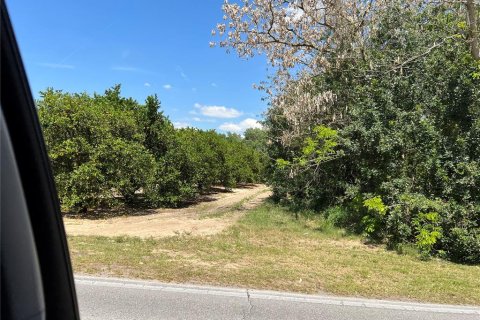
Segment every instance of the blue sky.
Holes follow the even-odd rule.
[[[61,1],[39,0],[6,0],[34,95],[38,99],[40,90],[50,87],[70,92],[101,92],[117,83],[122,84],[122,94],[143,102],[147,95],[157,93],[162,103],[162,109],[178,127],[188,125],[205,129],[214,128],[223,131],[241,131],[247,127],[256,126],[266,108],[266,103],[261,100],[263,93],[253,89],[252,85],[265,79],[267,65],[264,57],[243,60],[221,48],[209,48],[209,41],[216,40],[211,35],[211,31],[224,15],[221,10],[222,0],[194,0],[184,1],[150,0],[85,0],[79,1],[67,0]]]

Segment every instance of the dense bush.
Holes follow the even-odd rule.
[[[48,89],[42,93],[38,105],[39,116],[52,165],[63,210],[85,211],[101,206],[110,206],[122,203],[133,205],[140,198],[145,204],[157,206],[162,205],[176,206],[188,200],[192,200],[200,193],[208,190],[213,185],[222,185],[230,189],[238,184],[260,181],[263,169],[261,155],[255,148],[247,144],[240,136],[219,134],[214,131],[204,131],[192,128],[175,130],[170,120],[160,111],[160,102],[156,96],[148,96],[144,106],[134,100],[121,97],[120,86],[114,86],[102,95],[72,94]]]
[[[311,113],[300,129],[288,121],[287,105],[273,104],[268,112],[266,122],[271,143],[268,150],[270,158],[276,161],[269,174],[269,182],[273,186],[276,198],[294,205],[326,211],[332,221],[374,241],[386,241],[391,248],[406,243],[414,243],[423,256],[438,255],[456,261],[480,264],[480,61],[473,58],[468,43],[464,41],[465,27],[464,18],[445,8],[435,7],[415,12],[402,10],[402,5],[392,5],[382,16],[377,28],[373,29],[364,53],[368,59],[352,61],[331,61],[338,67],[326,70],[301,90],[312,92],[327,92],[336,97],[335,102],[317,113]],[[390,62],[401,57],[417,57],[419,48],[424,48],[424,54],[397,68]],[[442,42],[440,49],[429,49],[434,42]],[[302,112],[297,109],[288,112]]]

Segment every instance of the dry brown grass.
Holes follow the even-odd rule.
[[[274,205],[267,204],[252,210],[234,225],[220,234],[208,236],[177,236],[160,239],[89,237],[81,236],[69,237],[71,251],[75,272],[80,273],[138,278],[184,283],[198,283],[313,293],[328,293],[342,295],[476,305],[480,305],[480,266],[461,265],[439,260],[423,261],[414,255],[401,255],[383,248],[363,244],[359,238],[346,235],[344,231],[329,227],[321,218],[302,218],[296,221],[289,211]]]

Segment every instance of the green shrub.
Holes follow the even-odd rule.
[[[374,196],[363,201],[363,206],[362,211],[365,211],[363,208],[365,208],[366,212],[361,221],[362,225],[363,231],[364,236],[371,239],[378,240],[382,238],[383,226],[384,218],[387,212],[387,208],[383,202],[380,196]]]
[[[442,240],[442,247],[445,252],[446,257],[451,260],[457,262],[473,264],[480,264],[480,228],[476,228],[472,230],[468,230],[460,228],[452,228]]]
[[[433,250],[434,246],[437,242],[442,236],[443,230],[440,225],[440,220],[438,212],[432,212],[424,213],[420,212],[413,220],[413,224],[415,228],[416,232],[416,241],[415,243],[420,252],[423,257],[427,257],[431,255]]]
[[[438,255],[457,261],[475,261],[480,207],[480,62],[472,55],[464,27],[468,24],[459,6],[442,3],[409,6],[407,1],[391,1],[365,21],[368,36],[359,40],[360,46],[355,49],[333,41],[328,54],[311,50],[305,57],[308,68],[300,64],[283,71],[292,72],[289,77],[281,73],[275,77],[265,121],[269,141],[267,149],[270,160],[268,182],[272,185],[275,197],[283,203],[324,212],[327,207],[338,206],[326,212],[334,223],[372,239],[386,242],[392,249],[404,244],[414,244],[423,256]],[[297,52],[302,55],[291,38],[271,46],[253,42],[247,45],[285,61],[273,52],[280,48]],[[301,30],[298,25],[292,24],[291,28]]]

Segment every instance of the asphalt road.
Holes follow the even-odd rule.
[[[368,299],[347,298],[331,296],[309,295],[231,288],[188,285],[177,285],[152,282],[119,279],[76,276],[76,286],[81,318],[85,320],[101,319],[105,320],[116,319],[228,319],[330,319],[334,320],[355,319],[375,320],[380,319],[394,320],[398,319],[439,320],[447,320],[480,319],[480,307],[467,307],[444,305],[411,303]]]

